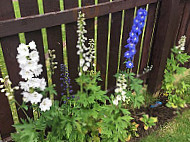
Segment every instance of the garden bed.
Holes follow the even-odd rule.
[[[141,108],[137,110],[136,111],[137,116],[136,114],[135,116],[133,112],[133,114],[134,116],[132,117],[137,118],[136,120],[139,120],[138,122],[136,123],[140,124],[138,128],[137,134],[138,132],[139,136],[139,137],[134,138],[129,141],[131,142],[135,142],[139,141],[143,138],[147,136],[153,132],[157,130],[161,127],[168,122],[171,122],[177,115],[182,113],[184,111],[188,109],[190,109],[190,106],[188,105],[183,109],[182,109],[177,112],[177,109],[172,108],[168,108],[166,105],[167,101],[167,97],[162,97],[164,96],[158,98],[163,104],[160,106],[153,108],[147,107],[149,108]],[[143,123],[138,119],[141,119],[139,118],[143,115],[142,114],[147,114],[150,116],[157,117],[158,119],[157,125],[155,126],[154,126],[146,131],[143,127]],[[139,115],[137,114],[141,114],[142,115]]]

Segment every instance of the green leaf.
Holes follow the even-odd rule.
[[[72,131],[72,125],[69,123],[67,123],[65,128],[66,132],[67,138],[69,138]]]

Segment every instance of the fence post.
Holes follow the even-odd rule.
[[[151,64],[154,66],[152,71],[150,74],[148,81],[148,91],[151,93],[155,93],[159,88],[160,90],[162,80],[163,78],[164,71],[166,64],[167,58],[170,52],[170,50],[173,46],[175,41],[174,42],[177,33],[178,27],[178,25],[180,21],[180,0],[162,0],[158,17],[158,21],[156,31],[155,37],[152,50],[151,57]]]

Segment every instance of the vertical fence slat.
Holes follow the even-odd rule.
[[[14,124],[11,111],[9,103],[7,97],[6,98],[5,93],[0,92],[0,105],[1,103],[0,112],[0,132],[2,139],[4,139],[10,136],[10,132],[11,133],[15,132],[15,129],[11,126]],[[2,74],[0,69],[0,78],[2,78]],[[3,84],[1,83],[0,83],[1,86]]]
[[[77,32],[76,34],[77,28],[77,24],[75,21],[74,23],[70,23],[65,25],[66,31],[66,43],[67,51],[68,61],[68,65],[69,73],[71,81],[71,84],[73,88],[74,93],[76,93],[76,90],[80,89],[75,80],[78,76],[78,72],[79,58],[77,54],[77,50],[76,46],[77,42]],[[69,9],[78,7],[78,0],[64,0],[64,9]]]
[[[129,34],[131,30],[133,22],[134,13],[134,9],[130,9],[125,11],[124,27],[124,28],[122,40],[121,57],[120,70],[125,70],[126,68],[124,62],[125,61],[124,54],[126,50],[124,46],[127,44],[127,39],[129,38]]]
[[[20,69],[16,59],[17,51],[17,47],[19,44],[19,39],[18,35],[13,35],[15,36],[12,36],[1,38],[1,43],[4,56],[6,65],[8,71],[9,77],[11,81],[13,86],[18,86],[18,84],[21,79],[20,74],[19,76]],[[14,15],[13,5],[12,4],[12,0],[1,0],[0,3],[0,20],[5,20],[15,18]],[[15,91],[15,97],[16,101],[20,104],[22,104],[22,96],[20,95],[21,91]],[[16,105],[17,109],[18,116],[20,121],[20,118],[26,118],[26,117],[20,108],[18,111],[18,105]],[[30,110],[28,111],[28,115],[32,117],[32,114]]]
[[[48,82],[47,77],[47,72],[45,60],[44,50],[43,41],[42,37],[41,30],[36,30],[38,31],[34,31],[25,33],[26,42],[28,43],[33,40],[36,43],[38,52],[39,52],[40,59],[39,63],[43,65],[43,71],[41,75],[41,77],[44,77],[46,81],[47,82]],[[20,11],[21,13],[21,17],[36,15],[40,14],[39,13],[38,4],[37,0],[19,0]],[[39,23],[35,23],[33,24],[37,24]],[[43,22],[42,20],[41,22]]]
[[[98,30],[97,34],[98,32],[97,39],[97,67],[98,71],[102,72],[101,73],[101,77],[103,81],[101,84],[103,90],[105,87],[105,83],[106,71],[106,67],[107,59],[106,61],[107,53],[107,48],[108,32],[108,27],[109,19],[109,15],[105,15],[105,16],[98,17]],[[108,2],[110,0],[99,0],[98,3]]]
[[[152,36],[154,24],[155,19],[155,15],[157,4],[151,4],[149,8],[149,10],[147,20],[146,32],[145,33],[144,44],[142,52],[142,58],[140,68],[140,72],[138,73],[142,74],[143,70],[147,65],[148,60],[149,56],[149,52],[151,49],[149,48],[151,48],[150,44]]]
[[[108,80],[108,89],[113,88],[115,86],[116,82],[116,78],[113,76],[117,73],[118,61],[118,56],[120,40],[121,29],[122,13],[123,12],[116,12],[118,13],[114,13],[112,14],[111,27],[111,31],[110,44],[110,48],[109,63]]]
[[[169,54],[170,50],[173,46],[174,41],[177,33],[177,28],[180,21],[179,20],[180,15],[179,8],[179,4],[180,0],[162,0],[159,17],[158,24],[156,31],[157,31],[155,38],[155,40],[152,52],[152,58],[151,62],[153,65],[154,66],[152,72],[151,70],[148,82],[148,91],[151,93],[153,93],[160,89],[161,85],[161,80],[162,82],[165,67],[167,58]]]
[[[60,76],[60,69],[59,65],[62,64],[63,64],[63,44],[62,37],[61,26],[54,26],[56,27],[47,28],[47,34],[48,44],[48,48],[52,50],[55,50],[56,57],[55,61],[58,62],[58,67],[59,68],[55,69],[55,73],[52,76],[52,81],[56,86],[55,88],[58,94],[54,97],[55,99],[60,100],[61,96],[61,90],[60,83],[61,85]],[[60,1],[58,0],[46,0],[42,3],[44,4],[44,12],[46,13],[51,12],[60,11]]]

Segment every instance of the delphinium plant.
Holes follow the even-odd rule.
[[[175,76],[177,75],[184,74],[184,73],[187,69],[181,65],[183,65],[189,61],[190,57],[186,52],[185,54],[185,49],[186,37],[184,36],[182,36],[178,43],[180,45],[176,46],[173,46],[175,47],[171,49],[171,57],[167,59],[166,69],[165,69],[164,73],[164,78],[162,86],[163,91],[165,96],[168,96],[168,101],[167,105],[168,107],[177,108],[182,108],[185,106],[186,102],[185,97],[190,94],[187,94],[188,89],[190,86],[183,81],[177,83],[176,80]]]
[[[17,49],[18,53],[16,57],[19,64],[20,69],[19,75],[20,75],[22,79],[19,83],[18,86],[20,87],[13,87],[9,79],[5,77],[5,79],[1,79],[4,83],[3,87],[5,88],[0,91],[5,91],[6,96],[11,97],[13,98],[15,103],[16,103],[26,116],[26,120],[22,119],[21,118],[21,123],[15,124],[14,127],[15,127],[17,132],[13,134],[12,135],[13,140],[21,142],[30,141],[32,142],[43,141],[46,129],[46,123],[42,123],[40,120],[45,116],[46,112],[50,110],[53,105],[53,101],[49,99],[48,94],[51,92],[55,92],[52,86],[48,87],[45,79],[41,77],[40,76],[43,70],[41,64],[39,64],[39,54],[37,50],[34,40],[27,45],[25,44],[20,44],[18,48]],[[20,95],[22,96],[23,100],[23,104],[19,104],[14,98],[13,94],[15,89],[18,90],[19,88],[22,90]],[[26,113],[28,109],[28,104],[30,104],[30,108],[32,108],[33,112],[36,112],[37,116],[38,117],[32,118],[30,118]]]
[[[120,89],[121,84],[116,84],[115,94],[117,95],[115,99],[114,100],[114,104],[116,104],[117,106],[118,101],[121,101],[120,96],[120,95],[124,96],[122,98],[127,98],[127,102],[123,99],[122,100],[128,108],[132,108],[133,109],[138,108],[142,105],[144,101],[144,97],[142,93],[142,83],[143,81],[135,77],[135,74],[131,72],[131,69],[134,67],[133,60],[136,53],[136,46],[139,41],[139,37],[144,27],[147,14],[147,12],[146,10],[141,8],[142,9],[139,9],[133,23],[132,29],[127,40],[127,45],[125,45],[126,50],[127,50],[124,54],[125,59],[126,59],[125,63],[126,67],[126,71],[121,71],[120,73],[116,74],[117,82],[121,80],[121,75],[125,83],[124,88]]]
[[[136,52],[136,48],[135,48],[139,40],[139,37],[144,26],[146,17],[148,12],[144,9],[139,9],[137,12],[137,16],[135,17],[133,27],[132,25],[132,30],[129,37],[127,41],[127,45],[125,47],[127,50],[124,55],[126,59],[125,63],[126,67],[126,71],[121,71],[117,74],[115,75],[117,79],[115,93],[116,94],[112,95],[110,101],[111,107],[107,105],[103,107],[104,117],[102,117],[102,121],[99,124],[101,128],[101,135],[102,141],[108,142],[124,141],[128,141],[133,136],[138,136],[137,131],[138,124],[134,122],[132,123],[133,118],[131,112],[130,114],[130,109],[140,108],[144,102],[144,97],[141,91],[142,89],[142,82],[140,79],[136,78],[134,73],[131,72],[131,70],[134,66],[133,61],[134,56]]]

